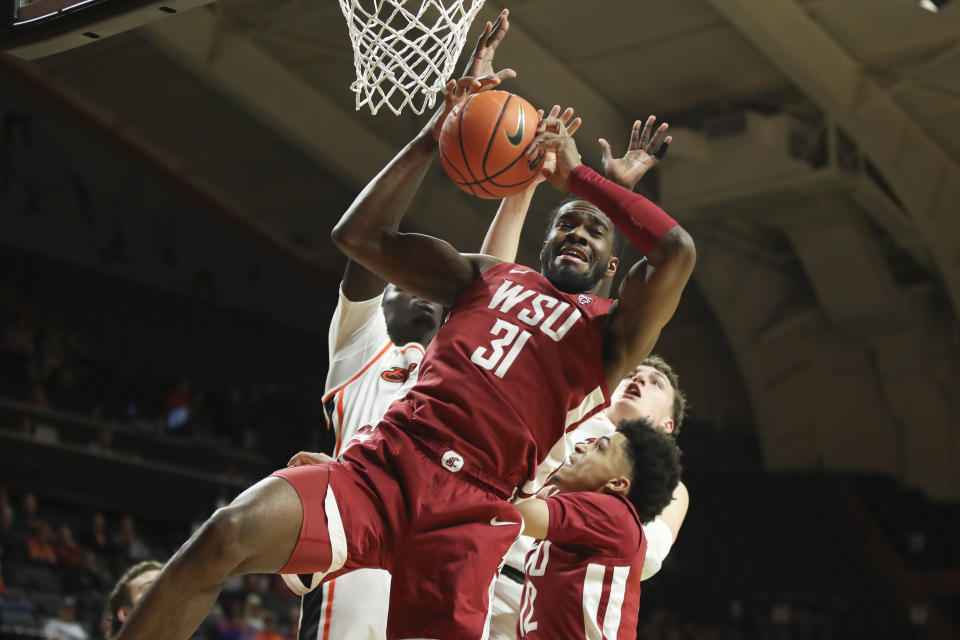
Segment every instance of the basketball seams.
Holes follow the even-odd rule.
[[[442,147],[440,149],[441,158],[446,169],[448,169],[448,176],[451,170],[453,171],[462,178],[466,177],[452,162]],[[455,180],[454,182],[462,187],[469,188],[471,195],[477,195],[470,182],[461,182]]]
[[[476,181],[476,177],[473,172],[469,160],[466,155],[466,149],[463,138],[463,118],[468,106],[475,96],[470,96],[463,104],[458,115],[457,130],[459,145],[458,145],[463,159],[464,165],[471,178]]]
[[[511,136],[511,127],[520,133],[520,124],[526,120],[537,122],[536,113],[532,106],[520,96],[504,91],[497,90],[472,95],[460,106],[455,118],[447,119],[440,137],[440,154],[444,168],[454,183],[463,190],[475,196],[490,198],[506,197],[526,187],[536,179],[537,172],[528,165],[525,153],[536,134],[536,127],[525,127],[517,144]],[[513,104],[518,104],[520,110],[510,127],[508,113]],[[494,172],[487,172],[493,161],[498,163]],[[505,139],[500,138],[500,130],[507,134]],[[453,149],[452,145],[459,145],[459,150]],[[479,165],[474,168],[473,161]]]
[[[486,166],[490,151],[496,138],[505,114],[514,96],[512,94],[508,96],[501,109],[489,138],[487,144],[483,157],[480,168],[485,180],[488,180],[494,177],[487,174]],[[522,113],[523,106],[521,103],[520,108]],[[509,165],[515,164],[516,160]]]

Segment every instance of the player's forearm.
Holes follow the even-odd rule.
[[[522,228],[537,185],[533,185],[517,194],[503,199],[496,215],[491,223],[483,242],[480,252],[509,262],[515,262]]]
[[[395,233],[426,173],[436,153],[436,143],[426,130],[405,147],[364,189],[357,197],[334,228],[332,234],[333,241],[347,256],[364,264],[364,256],[371,251],[376,251],[382,234]]]
[[[580,165],[571,172],[569,181],[570,191],[596,205],[606,214],[627,239],[645,255],[652,266],[659,266],[670,260],[695,257],[694,246],[689,234],[679,226],[677,222],[658,206],[642,196],[622,187],[603,177],[584,165]]]

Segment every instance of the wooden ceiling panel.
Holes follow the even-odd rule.
[[[681,108],[709,100],[723,100],[789,84],[783,75],[740,35],[728,26],[718,25],[687,36],[660,41],[628,52],[623,51],[573,64],[574,69],[605,94],[625,112],[640,117],[650,112],[663,111]],[[628,59],[639,72],[626,72],[625,65]]]
[[[951,7],[939,13],[931,13],[920,8],[916,0],[827,0],[812,4],[809,13],[830,35],[858,60],[865,61],[889,56],[895,52],[907,52],[937,41],[945,43],[960,36],[960,12]]]

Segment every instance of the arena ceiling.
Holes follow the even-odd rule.
[[[939,498],[960,499],[960,35],[960,3],[947,4],[938,15],[920,9],[914,0],[609,0],[586,4],[569,0],[517,0],[511,4],[511,30],[497,54],[498,67],[513,66],[520,76],[507,87],[539,106],[573,105],[586,121],[578,137],[585,159],[597,164],[599,135],[623,144],[632,121],[654,112],[674,124],[675,145],[649,184],[664,206],[694,232],[700,257],[694,282],[660,349],[676,361],[704,420],[755,424],[768,468],[785,470],[818,468],[891,473]],[[329,232],[348,201],[420,127],[421,118],[354,110],[352,54],[339,4],[331,1],[223,0],[87,46],[26,63],[5,60],[137,147],[167,172],[213,198],[223,210],[314,271],[337,275],[343,260],[329,243]],[[476,249],[496,204],[458,193],[439,170],[430,175],[409,219],[414,226],[448,239],[463,250]],[[520,261],[534,262],[543,227],[534,221],[525,232]],[[503,5],[488,1],[472,31],[468,49],[479,24],[495,17]],[[543,186],[533,206],[545,210],[557,196]]]

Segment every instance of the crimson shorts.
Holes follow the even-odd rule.
[[[457,464],[442,465],[395,426],[382,421],[369,440],[350,446],[337,462],[284,469],[273,474],[290,482],[299,494],[304,512],[299,541],[282,574],[315,574],[312,586],[354,569],[372,567],[388,569],[392,574],[387,638],[481,638],[486,632],[492,587],[507,550],[520,534],[522,519],[513,504],[458,475]]]

